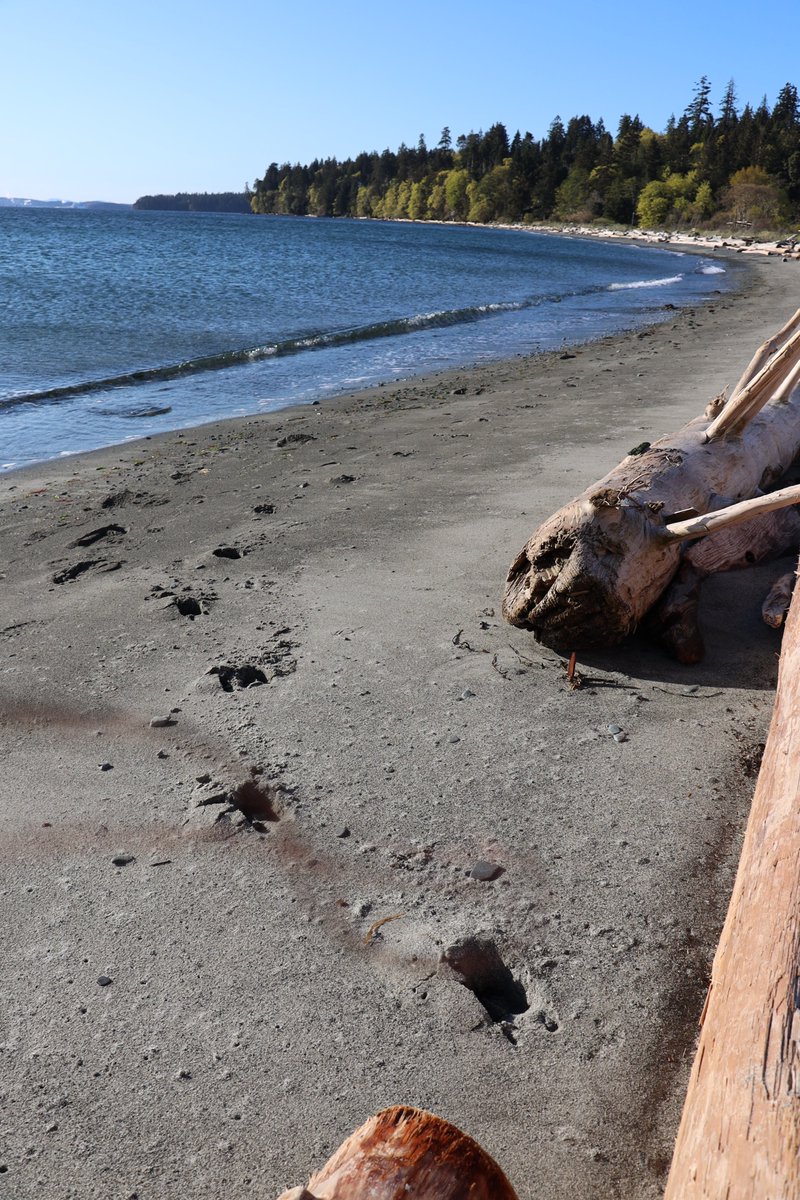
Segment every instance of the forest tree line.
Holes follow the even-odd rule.
[[[219,212],[232,212],[247,213],[251,211],[249,190],[241,193],[230,192],[220,193],[179,193],[172,195],[159,194],[142,196],[135,201],[133,207],[138,210],[200,212],[198,211]]]
[[[432,149],[421,135],[416,146],[359,154],[356,158],[316,160],[307,165],[272,163],[244,194],[254,213],[340,217],[512,223],[546,221],[604,222],[655,228],[727,228],[735,232],[780,231],[800,222],[800,102],[796,86],[786,83],[771,109],[765,97],[758,106],[739,106],[733,81],[728,84],[716,112],[712,109],[710,80],[703,76],[681,116],[670,118],[663,133],[648,128],[637,116],[623,115],[615,135],[586,115],[571,118],[566,125],[556,116],[544,138],[536,140],[530,132],[509,134],[504,124],[453,138],[447,127]]]

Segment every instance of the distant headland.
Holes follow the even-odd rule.
[[[159,194],[142,196],[135,201],[133,208],[138,210],[163,211],[251,213],[251,194],[248,190],[240,193],[231,192],[217,193],[178,193],[174,195]]]
[[[36,199],[15,197],[0,197],[0,207],[60,209],[77,209],[99,211],[117,211],[130,210],[133,205],[122,203],[99,201],[88,201],[80,202],[57,199],[40,200]]]

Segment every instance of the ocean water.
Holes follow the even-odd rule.
[[[656,248],[486,228],[344,220],[334,221],[228,215],[0,208],[0,470],[220,418],[267,411],[418,373],[512,357],[585,341],[670,316],[665,305],[693,305],[732,285],[731,271],[706,258]]]

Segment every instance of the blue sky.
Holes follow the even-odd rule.
[[[681,113],[701,75],[710,77],[715,108],[727,81],[733,77],[741,103],[767,96],[771,105],[784,82],[800,83],[796,47],[797,5],[779,0],[759,11],[747,0],[659,5],[573,1],[567,4],[446,2],[407,0],[397,4],[271,0],[101,0],[0,0],[0,195],[128,201],[149,192],[239,190],[273,162],[298,161],[416,143],[421,132],[434,145],[446,124],[455,136],[499,122],[542,137],[555,114],[601,116],[613,133],[622,112],[638,113],[644,122],[661,131],[671,112]]]

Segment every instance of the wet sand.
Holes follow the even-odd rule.
[[[780,637],[759,621],[760,600],[786,561],[709,581],[702,606],[708,657],[697,668],[678,667],[642,639],[580,663],[583,687],[569,688],[562,659],[499,619],[504,573],[535,526],[643,440],[655,440],[699,413],[799,305],[797,264],[754,260],[744,289],[648,329],[575,350],[392,384],[332,402],[175,433],[0,476],[0,718],[4,966],[0,988],[4,1186],[14,1198],[265,1199],[304,1179],[372,1111],[400,1101],[431,1109],[465,1129],[499,1160],[522,1199],[660,1196],[678,1119],[713,952],[725,910],[773,697]],[[493,1021],[477,994],[441,967],[442,952],[470,936],[494,945],[518,987],[502,993],[507,1022]],[[480,860],[501,870],[488,882],[469,874]]]

